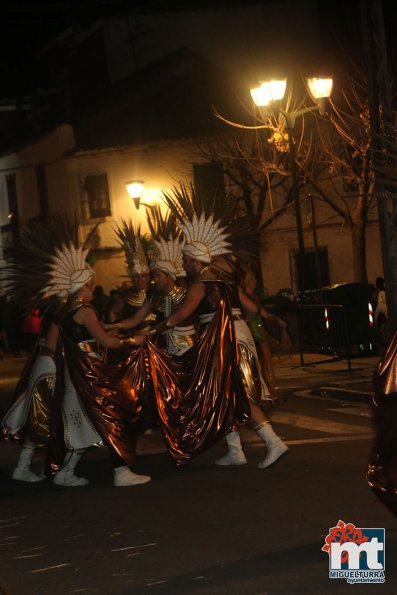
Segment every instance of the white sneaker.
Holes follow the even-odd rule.
[[[133,486],[146,483],[150,481],[152,477],[145,475],[141,475],[133,473],[127,466],[114,469],[114,478],[113,485],[119,487]]]
[[[267,468],[274,464],[277,460],[289,450],[288,446],[280,439],[278,439],[270,444],[268,447],[268,451],[266,456],[264,460],[257,465],[259,469]]]
[[[243,452],[237,453],[233,453],[229,452],[219,459],[215,461],[215,464],[219,466],[241,466],[248,463],[247,462],[246,458]]]
[[[77,477],[73,472],[65,472],[62,470],[55,475],[53,479],[53,483],[59,486],[70,487],[79,487],[88,485],[89,481],[85,478],[81,477]]]
[[[20,481],[31,482],[36,482],[41,481],[46,478],[37,475],[28,469],[23,469],[16,467],[13,472],[12,475],[12,479]]]

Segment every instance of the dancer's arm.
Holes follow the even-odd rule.
[[[76,322],[85,326],[90,334],[98,343],[104,347],[116,349],[125,344],[132,344],[141,345],[146,341],[146,337],[141,335],[131,338],[131,340],[127,339],[122,339],[112,336],[105,331],[102,325],[101,325],[93,308],[82,306],[79,310],[75,317]]]
[[[205,288],[204,283],[193,283],[188,288],[184,299],[177,311],[169,316],[166,320],[166,326],[172,327],[181,323],[193,313],[201,302],[205,295]]]
[[[136,313],[132,317],[124,319],[120,323],[116,323],[115,327],[119,326],[118,327],[123,330],[132,329],[145,320],[145,319],[150,313],[152,309],[150,302],[146,301]]]

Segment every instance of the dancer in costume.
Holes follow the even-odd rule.
[[[47,347],[56,351],[56,363],[57,369],[53,405],[50,421],[50,441],[49,466],[54,475],[54,483],[63,486],[75,487],[88,484],[88,480],[76,476],[74,472],[77,464],[88,447],[104,443],[108,446],[114,469],[114,486],[129,486],[144,483],[150,480],[150,476],[134,474],[129,468],[135,461],[135,434],[140,414],[140,403],[133,389],[127,394],[119,390],[118,384],[121,374],[120,366],[106,366],[98,355],[98,345],[107,348],[116,349],[126,344],[142,344],[146,337],[120,339],[105,332],[90,301],[92,300],[94,271],[86,261],[87,251],[70,244],[57,250],[46,286],[46,296],[67,292],[69,297],[64,309],[59,326],[59,337],[57,346],[47,340]]]
[[[150,294],[150,272],[147,254],[143,246],[148,244],[146,237],[142,236],[140,232],[140,227],[134,228],[132,222],[123,221],[121,226],[116,226],[116,232],[120,244],[124,252],[129,277],[132,282],[131,286],[117,291],[113,298],[109,312],[109,318],[104,330],[111,330],[119,327],[119,322],[123,319],[134,316],[141,308]],[[123,337],[132,336],[138,332],[150,329],[154,325],[155,315],[150,313],[134,327],[134,333],[124,332]],[[106,355],[106,361],[110,363],[125,362],[129,354],[129,349],[113,350],[108,351]]]
[[[185,269],[190,279],[185,300],[177,311],[169,316],[157,331],[178,326],[189,316],[196,312],[204,329],[203,334],[209,336],[220,331],[214,325],[215,313],[221,326],[221,340],[227,341],[230,331],[237,341],[238,349],[233,360],[229,360],[229,365],[238,370],[250,403],[249,411],[250,423],[261,439],[266,443],[267,451],[265,458],[258,464],[259,469],[269,467],[288,451],[288,447],[275,433],[267,417],[258,405],[261,399],[269,394],[260,373],[260,367],[254,341],[242,314],[241,307],[252,314],[256,314],[258,310],[257,306],[237,288],[235,265],[230,257],[232,250],[232,236],[220,219],[214,219],[214,213],[206,215],[203,208],[198,216],[192,207],[201,199],[192,193],[191,198],[183,187],[181,192],[175,191],[175,197],[166,194],[167,205],[181,216],[181,212],[187,214],[179,225],[184,234],[183,260]],[[215,463],[222,466],[246,464],[246,458],[242,449],[240,437],[236,427],[231,427],[232,431],[227,434],[228,453]],[[207,360],[205,364],[213,375],[213,362]],[[225,200],[221,206],[224,217],[228,215]],[[214,382],[207,374],[207,382]],[[219,311],[224,313],[219,321]],[[233,391],[233,386],[229,385],[228,390]],[[232,318],[232,325],[226,323]]]
[[[154,286],[154,292],[137,313],[132,317],[121,322],[119,328],[124,330],[136,327],[152,313],[156,315],[156,320],[160,322],[178,310],[186,295],[186,285],[179,280],[187,275],[183,267],[181,243],[177,238],[170,237],[167,241],[162,238],[155,242],[155,255],[150,265]],[[157,344],[168,353],[180,356],[194,345],[196,331],[192,320],[186,319],[182,325],[169,329],[165,329],[158,339]]]
[[[128,274],[133,285],[117,292],[116,301],[110,309],[109,323],[116,323],[126,318],[132,317],[143,305],[147,298],[150,280],[150,271],[147,256],[144,249],[139,227],[134,229],[132,222],[123,221],[121,226],[117,226],[116,231],[121,246],[124,252],[127,265]],[[139,328],[145,328],[147,324],[153,321],[153,317],[149,317],[147,321],[143,321]]]
[[[17,465],[13,471],[12,478],[19,481],[34,482],[43,480],[44,476],[38,475],[30,469],[34,452],[37,446],[47,444],[49,433],[49,419],[50,403],[55,381],[55,370],[54,353],[45,346],[46,338],[53,318],[60,305],[56,299],[47,310],[43,316],[40,335],[27,361],[15,391],[13,404],[2,420],[5,436],[10,435],[23,443]]]
[[[55,247],[61,245],[64,240],[76,235],[76,224],[66,217],[52,214],[45,225],[40,219],[33,219],[26,223],[21,231],[19,243],[6,249],[6,265],[3,271],[3,282],[9,295],[25,310],[39,308],[43,313],[40,334],[27,360],[14,393],[13,404],[1,422],[5,436],[10,438],[22,445],[18,463],[12,474],[12,478],[19,481],[34,482],[43,480],[44,476],[32,472],[31,465],[35,449],[47,443],[49,434],[49,412],[55,380],[55,371],[54,352],[45,347],[51,324],[62,306],[63,296],[54,295],[50,301],[43,299],[41,291],[48,267],[51,265],[51,255]],[[56,343],[57,327],[53,327],[54,336],[51,342]],[[87,245],[92,238],[92,234],[88,234]]]
[[[262,318],[276,322],[285,333],[286,328],[286,324],[284,320],[277,316],[267,311],[262,305],[256,293],[257,281],[254,272],[249,268],[242,268],[242,278],[240,282],[240,286],[248,297],[255,303],[258,308],[258,312],[247,320],[256,345],[261,366],[261,373],[269,390],[271,397],[273,401],[277,400],[275,384],[275,377],[271,350],[269,344],[269,336],[262,323]]]

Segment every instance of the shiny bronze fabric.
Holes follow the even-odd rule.
[[[28,423],[27,436],[29,440],[36,444],[47,444],[49,437],[49,421],[51,402],[54,386],[54,378],[47,376],[43,376],[37,383],[33,392],[31,410],[30,408]]]
[[[105,444],[109,444],[124,461],[126,465],[133,465],[136,459],[135,449],[137,434],[142,421],[142,401],[144,394],[147,364],[145,360],[143,350],[137,349],[132,352],[129,370],[130,384],[123,382],[125,365],[107,365],[100,359],[94,358],[83,351],[61,331],[60,336],[60,344],[57,354],[57,372],[51,420],[50,453],[47,470],[55,473],[63,461],[66,450],[64,438],[64,426],[62,414],[62,401],[64,393],[64,363],[66,359],[71,378],[88,417]],[[139,385],[135,382],[139,377]],[[139,389],[143,386],[143,392]]]
[[[253,353],[243,344],[239,342],[238,346],[239,358],[239,367],[246,393],[249,399],[255,403],[260,404],[262,397],[262,386],[256,358],[255,358]]]
[[[70,375],[88,416],[105,443],[109,443],[129,466],[135,462],[135,444],[137,433],[141,428],[159,421],[171,456],[179,463],[185,462],[200,454],[233,429],[247,421],[250,413],[250,407],[238,366],[238,350],[229,298],[229,289],[225,283],[221,288],[222,296],[212,321],[206,328],[195,346],[179,358],[166,353],[149,340],[147,346],[133,349],[125,362],[111,366],[91,357],[79,349],[77,345],[61,330],[57,362],[57,380],[55,389],[53,413],[51,417],[50,466],[52,473],[61,465],[65,455],[64,434],[62,415],[63,380],[63,354],[68,364]]]
[[[387,492],[397,495],[397,332],[390,343],[374,374],[374,393],[372,402],[373,418],[375,429],[375,435],[367,475],[369,485],[383,492]]]
[[[230,304],[228,287],[224,284],[221,289],[223,294],[211,323],[206,327],[196,345],[180,358],[182,368],[172,377],[168,376],[162,364],[161,357],[151,361],[156,364],[152,369],[158,410],[161,424],[170,454],[179,463],[183,463],[198,455],[232,430],[248,420],[250,413],[250,406],[238,366],[238,351]],[[168,383],[175,380],[179,382],[174,386]],[[186,390],[180,390],[184,383]]]
[[[91,423],[105,444],[109,445],[115,453],[121,457],[126,465],[132,465],[136,459],[135,449],[138,431],[143,421],[143,403],[149,392],[147,379],[149,366],[145,350],[134,349],[125,361],[114,364],[108,364],[79,348],[79,343],[91,339],[86,327],[74,322],[73,317],[78,308],[87,305],[75,300],[71,300],[61,324],[56,357],[56,380],[50,422],[50,446],[46,469],[47,475],[57,471],[62,463],[66,452],[62,406],[65,390],[64,374],[66,360],[71,379]],[[126,377],[127,365],[128,361],[128,372]]]

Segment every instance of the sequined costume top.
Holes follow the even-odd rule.
[[[192,316],[182,322],[184,323],[172,328],[160,336],[158,342],[159,346],[169,353],[177,355],[181,355],[194,344],[196,337],[196,333],[194,323],[194,318]],[[186,295],[186,288],[181,286],[176,286],[166,295],[162,295],[158,293],[153,294],[150,300],[151,307],[160,322],[178,310]]]
[[[118,321],[134,316],[139,309],[143,306],[147,299],[150,299],[152,291],[139,290],[135,287],[131,287],[119,293],[122,298],[123,298],[124,302],[122,311]],[[155,316],[153,314],[149,314],[141,323],[134,328],[133,333],[134,335],[139,330],[152,326],[155,320]]]

